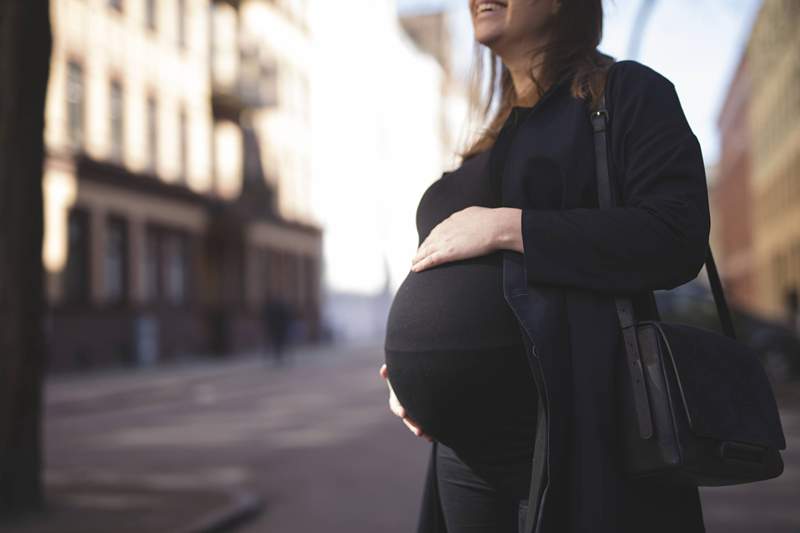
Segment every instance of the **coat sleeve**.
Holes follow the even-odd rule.
[[[704,265],[710,229],[707,183],[700,145],[688,124],[672,82],[651,68],[637,62],[626,61],[625,65],[617,64],[608,82],[606,101],[609,112],[609,161],[611,178],[616,185],[619,208],[577,208],[557,210],[523,208],[521,218],[524,263],[528,283],[562,285],[615,293],[674,288],[695,278]]]

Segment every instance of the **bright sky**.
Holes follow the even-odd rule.
[[[674,83],[690,125],[700,141],[706,165],[711,165],[717,160],[719,150],[716,120],[729,82],[737,63],[761,0],[660,0],[651,14],[641,44],[639,57],[633,58],[659,71]],[[604,0],[605,14],[604,38],[599,48],[619,60],[628,59],[625,54],[632,25],[640,0]],[[471,57],[472,27],[467,7],[469,0],[397,0],[398,10],[402,13],[444,8],[452,10],[457,14],[454,34],[456,59],[461,58],[460,68],[468,68]]]

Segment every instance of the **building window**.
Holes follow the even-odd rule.
[[[123,98],[122,87],[119,81],[111,81],[110,92],[110,123],[111,159],[117,162],[122,162],[124,137],[123,128]]]
[[[185,302],[188,290],[188,240],[185,234],[177,232],[170,232],[165,235],[164,249],[165,255],[165,292],[169,302],[173,304],[181,304]]]
[[[183,49],[186,47],[187,42],[187,13],[185,0],[177,0],[177,38],[179,47]]]
[[[187,181],[188,173],[188,122],[188,118],[185,110],[181,110],[179,114],[178,127],[179,125],[179,177],[181,181],[185,183]]]
[[[88,301],[89,277],[89,227],[88,212],[78,209],[71,209],[68,218],[68,226],[67,261],[64,272],[64,301],[68,303],[84,303]]]
[[[119,11],[122,11],[123,7],[123,0],[108,0],[108,4],[110,7]]]
[[[67,85],[66,89],[67,101],[67,118],[68,142],[73,149],[77,149],[83,146],[84,110],[84,87],[82,66],[73,61],[69,61],[67,68]]]
[[[153,174],[157,173],[158,157],[158,107],[156,99],[152,96],[147,98],[147,146],[148,170]]]
[[[161,241],[158,229],[154,227],[148,227],[145,234],[144,280],[144,289],[146,302],[154,302],[158,301],[162,286],[161,267]]]
[[[157,26],[157,11],[156,0],[145,0],[145,22],[147,29],[155,31]]]
[[[123,219],[115,217],[109,217],[107,224],[105,259],[105,292],[106,300],[110,303],[122,303],[125,299],[127,288],[127,275],[128,271],[127,264],[128,255],[127,250],[127,230],[126,223]]]

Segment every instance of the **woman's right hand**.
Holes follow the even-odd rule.
[[[400,403],[395,394],[388,378],[388,373],[387,366],[384,362],[379,371],[380,376],[385,380],[389,390],[389,402],[390,410],[397,416],[401,418],[406,426],[416,435],[425,438],[429,441],[432,441],[432,438],[423,432],[410,417],[408,417],[403,407]]]

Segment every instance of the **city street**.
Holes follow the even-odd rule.
[[[147,514],[159,508],[188,524],[193,510],[202,509],[203,496],[212,502],[215,493],[256,495],[262,502],[261,512],[235,530],[249,533],[322,531],[407,533],[413,531],[430,443],[413,435],[388,411],[386,386],[377,374],[382,358],[380,343],[343,349],[304,350],[282,369],[253,356],[223,363],[205,363],[159,370],[117,372],[85,377],[58,377],[48,383],[46,403],[46,475],[50,492],[58,495],[57,504],[88,510],[124,513],[138,519],[117,531],[135,531],[134,523],[147,532]],[[781,401],[793,407],[782,412],[789,445],[786,473],[776,481],[702,490],[709,533],[764,532],[800,532],[800,439],[799,392],[781,391]],[[80,533],[96,531],[87,524]]]
[[[700,489],[707,533],[800,533],[800,97],[800,0],[522,2],[418,0],[170,0],[0,0],[0,317],[0,533],[416,533],[432,445],[392,413],[382,368],[385,345],[443,358],[451,347],[503,346],[528,335],[542,366],[556,439],[547,445],[576,459],[563,469],[549,461],[551,497],[588,490],[557,516],[559,533],[580,522],[596,533],[617,533],[620,513],[663,506],[670,516],[690,516],[674,498],[622,486],[608,473],[626,451],[608,407],[620,391],[608,381],[609,368],[628,368],[621,341],[618,354],[601,330],[617,335],[616,318],[598,314],[610,298],[653,291],[662,321],[726,333],[761,355],[774,380],[797,379],[774,386],[786,439],[783,475],[763,482]],[[640,387],[672,393],[698,433],[745,426],[759,406],[734,358],[696,366],[703,391],[647,379]],[[464,393],[471,378],[449,366],[444,384],[416,388],[465,410],[481,438],[496,444],[509,426],[501,414],[521,393],[487,415],[446,397],[451,389]],[[729,377],[742,380],[708,410],[690,405]],[[512,381],[482,370],[476,379],[510,392]],[[447,423],[438,432],[402,393],[413,416],[446,442]],[[752,449],[733,446],[732,460],[746,460]],[[755,407],[745,414],[732,407],[738,399]],[[607,191],[621,206],[605,210]],[[492,393],[468,393],[478,404]]]
[[[408,532],[415,522],[429,443],[411,434],[388,410],[386,386],[377,373],[383,356],[377,345],[301,354],[283,368],[273,368],[269,361],[250,358],[230,363],[101,378],[63,379],[49,385],[47,393],[47,475],[53,484],[94,483],[98,488],[118,484],[188,490],[200,488],[241,489],[257,494],[264,503],[257,520],[249,522],[241,531],[305,532],[318,530]],[[106,503],[103,498],[96,498],[98,506]]]

